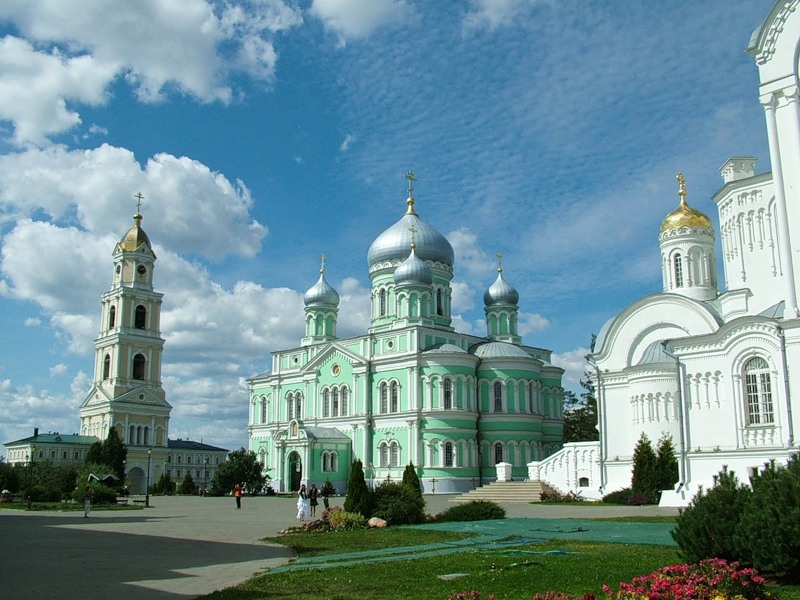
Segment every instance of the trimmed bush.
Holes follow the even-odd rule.
[[[347,486],[347,493],[344,504],[344,510],[348,512],[356,512],[361,514],[364,518],[371,516],[372,502],[372,493],[368,487],[365,480],[362,461],[356,459],[352,464]]]
[[[435,522],[451,522],[474,521],[504,519],[506,515],[505,509],[493,502],[489,501],[473,501],[462,504],[455,505],[440,513],[435,518]]]
[[[639,506],[653,504],[657,503],[653,497],[652,497],[642,493],[633,492],[627,497],[626,504],[630,506]]]
[[[623,489],[612,492],[602,497],[602,502],[608,504],[612,504],[627,505],[629,497],[632,495],[632,490],[629,488],[623,488]]]
[[[422,490],[419,478],[413,463],[409,463],[405,468],[403,475],[402,482],[403,484],[409,486],[413,490],[422,498]]]
[[[642,433],[634,449],[633,458],[633,467],[631,487],[632,491],[650,498],[657,497],[659,490],[659,476],[657,460],[657,456],[648,437]]]
[[[774,462],[768,464],[762,472],[753,475],[752,482],[753,489],[749,503],[743,513],[737,529],[737,542],[740,547],[746,547],[748,553],[747,557],[758,570],[771,573],[790,580],[800,581],[800,457],[793,455],[786,466],[776,466]]]
[[[688,562],[697,563],[708,558],[718,558],[734,561],[746,556],[746,552],[735,538],[740,522],[750,500],[751,492],[750,488],[740,483],[734,472],[725,468],[720,473],[714,476],[714,486],[706,491],[701,490],[692,500],[689,506],[681,511],[671,535],[679,547],[681,556]]]
[[[425,502],[421,495],[409,486],[403,483],[387,482],[376,488],[373,493],[373,507],[372,515],[386,520],[389,525],[413,524],[424,522],[425,518],[424,508]]]

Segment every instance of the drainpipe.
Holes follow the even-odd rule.
[[[788,447],[794,447],[794,436],[793,425],[792,408],[790,392],[789,375],[787,362],[785,337],[783,328],[776,323],[777,334],[780,341],[781,354],[785,394],[788,426]]]
[[[596,382],[596,402],[597,400],[599,443],[600,448],[599,457],[599,461],[600,483],[598,491],[602,494],[606,485],[605,478],[605,456],[604,449],[606,428],[602,425],[605,417],[605,409],[600,370],[593,358],[592,354],[586,354],[585,359],[590,366],[594,367]]]
[[[476,424],[476,440],[477,456],[479,479],[479,483],[478,487],[483,487],[483,482],[482,450],[480,426],[481,416],[481,403],[479,394],[480,386],[480,381],[478,375],[479,370],[478,368],[479,362],[475,369],[476,376],[475,391],[476,413],[477,411]]]
[[[679,446],[679,453],[680,457],[679,466],[680,470],[679,475],[679,484],[675,491],[680,491],[683,486],[687,484],[686,459],[686,444],[684,426],[684,406],[682,388],[683,390],[683,379],[682,372],[683,366],[679,358],[668,350],[669,340],[662,340],[661,345],[665,354],[675,360],[676,368],[676,375],[677,391],[676,396],[678,404]]]

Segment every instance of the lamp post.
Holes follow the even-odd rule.
[[[209,458],[205,456],[204,464],[205,462],[204,478],[202,494],[204,497],[206,494],[207,483],[208,475],[208,470]]]
[[[122,462],[123,466],[122,477],[122,494],[125,498],[126,497],[128,496],[125,485],[126,479],[126,466],[127,462],[128,461],[124,460]]]
[[[27,504],[27,509],[30,510],[32,506],[32,498],[31,494],[33,477],[33,464],[35,452],[35,445],[31,445],[30,459],[28,462],[28,469]]]
[[[152,448],[148,448],[147,454],[148,456],[147,479],[146,484],[146,491],[145,506],[149,508],[149,499],[150,477],[151,464],[152,452]]]

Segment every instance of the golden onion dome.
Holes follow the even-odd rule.
[[[141,227],[142,215],[137,212],[134,216],[134,225],[121,239],[119,244],[122,251],[129,252],[136,251],[143,243],[152,251],[151,243],[147,235]]]
[[[661,224],[660,233],[670,230],[679,229],[685,227],[691,228],[696,227],[709,228],[713,227],[710,218],[703,213],[687,205],[686,198],[685,180],[681,172],[676,176],[679,183],[679,189],[680,201],[679,206],[665,217]]]

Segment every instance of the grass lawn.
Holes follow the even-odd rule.
[[[681,563],[676,547],[554,540],[545,543],[488,549],[474,548],[453,554],[439,555],[421,555],[418,559],[356,564],[309,570],[293,570],[255,576],[243,584],[202,597],[210,600],[305,599],[324,600],[419,599],[446,599],[460,592],[477,590],[483,599],[494,593],[498,600],[531,599],[535,593],[553,590],[582,594],[591,592],[603,600],[602,584],[616,588],[618,584],[670,564]],[[461,534],[398,527],[394,528],[315,534],[291,534],[264,540],[293,548],[301,558],[396,547],[415,546],[465,538]],[[800,586],[771,586],[770,591],[780,596],[781,600],[800,600]]]

